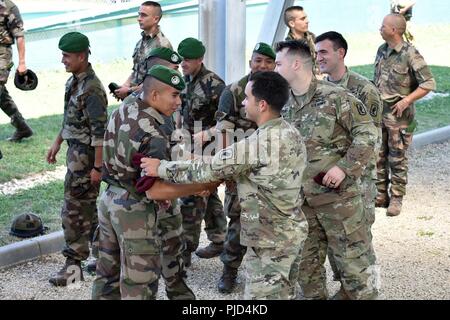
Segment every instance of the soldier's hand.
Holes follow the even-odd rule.
[[[47,154],[46,159],[49,164],[54,164],[58,161],[56,161],[56,156],[60,149],[60,145],[56,143],[54,143],[48,151]]]
[[[344,171],[337,166],[335,166],[328,170],[328,171],[323,178],[322,182],[326,187],[331,188],[338,188],[339,186],[345,178],[346,175]]]
[[[114,93],[114,95],[118,98],[123,100],[125,98],[129,95],[130,87],[126,86],[121,86],[120,88],[115,90]]]
[[[147,176],[156,177],[158,177],[158,170],[160,163],[160,161],[161,160],[152,158],[145,157],[141,159],[141,164],[140,166],[144,172]]]
[[[411,103],[407,97],[404,98],[391,107],[393,115],[397,117],[401,117],[405,109],[408,108]]]
[[[90,173],[90,180],[91,184],[96,186],[100,184],[102,176],[102,173],[97,171],[98,170],[92,169]]]
[[[27,68],[25,64],[23,63],[24,64],[19,64],[17,70],[17,72],[20,74],[18,75],[23,75],[27,72]]]

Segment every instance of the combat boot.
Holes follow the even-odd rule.
[[[228,294],[232,292],[236,284],[236,282],[238,270],[237,268],[230,267],[225,265],[223,271],[223,273],[219,281],[218,286],[218,290],[220,293],[224,293]]]
[[[184,261],[184,266],[185,268],[189,268],[191,265],[191,254],[193,254],[189,251],[185,251],[182,253],[183,263]]]
[[[166,283],[166,292],[168,299],[173,300],[196,300],[196,297],[192,290],[188,287],[183,278],[184,277],[179,277],[176,281],[170,284]]]
[[[341,285],[340,289],[339,290],[331,299],[332,300],[351,300],[350,298],[345,291]]]
[[[96,271],[97,259],[92,259],[94,260],[89,261],[87,265],[86,266],[86,271],[88,271],[90,273],[96,273]]]
[[[387,216],[397,216],[400,214],[402,206],[402,201],[403,197],[401,196],[392,196],[390,202],[389,206],[386,213]]]
[[[66,286],[77,281],[84,281],[83,273],[81,267],[81,261],[70,258],[67,258],[65,264],[59,272],[55,276],[50,278],[49,281],[52,285],[57,286]]]
[[[12,136],[7,139],[8,141],[13,142],[20,142],[23,138],[27,138],[32,136],[33,135],[33,131],[32,130],[27,124],[21,115],[17,116],[18,115],[11,117],[11,123],[16,129],[16,130]]]
[[[201,258],[208,259],[213,258],[218,256],[222,253],[224,246],[223,247],[223,242],[219,243],[215,243],[211,242],[208,246],[204,247],[205,248],[197,249],[195,252],[197,256]]]
[[[386,208],[388,207],[390,202],[389,195],[386,193],[382,193],[378,192],[375,201],[375,207],[382,208]]]

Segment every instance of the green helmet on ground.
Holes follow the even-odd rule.
[[[10,235],[16,236],[22,238],[26,238],[33,237],[44,234],[48,228],[44,227],[41,219],[38,215],[31,213],[23,213],[18,215],[13,219],[10,232]]]

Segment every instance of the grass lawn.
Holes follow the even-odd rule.
[[[13,133],[15,129],[10,124],[4,124],[0,125],[0,149],[3,154],[3,158],[0,162],[0,183],[4,183],[13,179],[22,178],[32,174],[54,169],[58,165],[65,165],[67,144],[63,143],[57,157],[57,164],[53,165],[47,164],[46,159],[47,152],[61,128],[63,115],[54,115],[26,120],[34,130],[34,134],[31,138],[25,139],[19,143],[11,143],[4,140]],[[109,113],[119,105],[114,105],[108,108]]]
[[[416,133],[424,132],[433,129],[450,125],[450,96],[445,97],[435,97],[431,100],[424,100],[416,103],[416,118],[418,122],[418,127]],[[450,67],[430,66],[437,83],[437,93],[445,93],[450,94]],[[373,65],[362,65],[364,66],[351,67],[352,70],[361,74],[370,79],[373,78]]]

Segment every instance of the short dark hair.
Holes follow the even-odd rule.
[[[249,81],[252,81],[252,93],[258,101],[265,100],[274,112],[280,113],[282,108],[287,103],[289,96],[289,85],[287,81],[279,74],[275,72],[271,71],[264,71],[262,72],[258,72],[251,74]]]
[[[281,41],[276,44],[275,49],[277,53],[281,51],[286,48],[289,49],[286,51],[290,54],[293,54],[298,55],[303,58],[312,60],[311,52],[308,44],[305,40],[301,39],[303,40],[293,40]]]
[[[291,6],[286,9],[285,8],[284,15],[284,21],[285,25],[289,27],[288,23],[295,17],[291,14],[294,11],[302,11],[305,9],[301,6]]]
[[[157,8],[158,12],[159,13],[157,13],[160,18],[161,18],[163,13],[162,10],[161,6],[158,2],[152,1],[146,1],[142,3],[141,6],[151,6]]]
[[[344,37],[339,33],[334,31],[330,31],[322,34],[316,37],[315,41],[316,45],[317,43],[322,41],[327,40],[331,41],[333,44],[333,48],[335,51],[341,48],[343,48],[345,52],[344,57],[346,56],[348,48],[348,46],[347,42]]]

